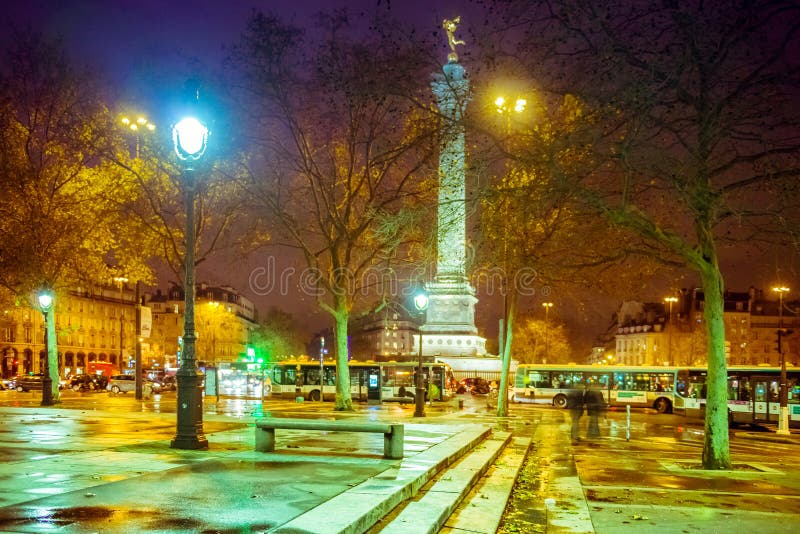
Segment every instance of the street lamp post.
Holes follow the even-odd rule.
[[[115,277],[112,279],[119,284],[120,294],[120,328],[119,339],[120,337],[119,350],[120,354],[118,363],[119,371],[123,373],[123,348],[124,326],[124,283],[128,283],[128,278],[123,276]]]
[[[134,133],[135,139],[135,155],[136,159],[139,159],[140,151],[140,136],[142,131],[149,131],[151,132],[155,130],[155,125],[143,116],[138,116],[135,121],[126,116],[121,117],[122,124],[126,126]]]
[[[509,285],[508,280],[508,230],[504,223],[503,228],[504,235],[503,239],[504,255],[504,271],[503,282],[505,286],[503,293],[503,312],[499,327],[499,350],[501,358],[505,358],[506,350],[506,345],[508,342],[508,321],[509,317],[508,300]],[[512,113],[522,113],[526,109],[527,101],[522,98],[517,98],[514,102],[512,107],[511,102],[501,95],[496,98],[494,102],[495,106],[497,112],[504,117],[505,135],[507,139],[510,135],[511,131],[511,117]],[[504,149],[506,149],[504,141]]]
[[[178,387],[177,396],[177,426],[176,435],[171,444],[171,448],[186,449],[208,449],[208,441],[203,433],[203,405],[201,384],[203,376],[196,365],[195,348],[196,338],[194,320],[195,286],[195,263],[194,182],[193,178],[194,164],[202,158],[207,147],[208,130],[197,118],[189,117],[181,120],[173,127],[173,138],[175,151],[178,157],[184,164],[184,175],[186,191],[185,262],[184,290],[185,296],[183,350],[180,367],[176,374]]]
[[[324,365],[325,343],[325,337],[321,335],[320,342],[320,353],[319,357],[320,361],[320,402],[324,402]]]
[[[425,417],[425,390],[422,370],[423,354],[423,344],[422,342],[423,332],[420,327],[419,334],[419,342],[418,361],[416,381],[415,400],[415,408],[414,417]],[[429,299],[427,293],[423,292],[419,292],[414,298],[414,305],[421,317],[424,314],[429,304]]]
[[[665,297],[663,300],[669,304],[669,317],[667,326],[668,330],[668,365],[673,366],[674,364],[671,353],[671,336],[673,324],[672,321],[672,313],[673,303],[678,301],[678,297]]]
[[[544,302],[542,304],[545,309],[545,361],[542,363],[547,363],[547,359],[549,358],[549,309],[553,307],[553,302]]]
[[[776,434],[781,435],[790,435],[789,428],[788,405],[786,362],[785,354],[779,342],[780,373],[779,396],[780,415]],[[783,333],[782,314],[783,316],[783,295],[789,291],[789,287],[782,286],[778,287],[773,287],[773,291],[777,292],[779,297],[779,314],[778,337],[779,341]]]
[[[49,350],[48,323],[48,316],[52,306],[54,298],[52,293],[48,290],[42,290],[38,295],[38,302],[44,317],[44,330],[45,358],[45,371],[42,382],[42,397],[41,406],[50,406],[54,405],[53,390]]]

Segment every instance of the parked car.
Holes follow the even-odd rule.
[[[127,375],[124,374],[120,375],[112,375],[109,380],[106,389],[116,394],[121,392],[126,393],[130,391],[135,391],[135,377],[132,375]]]
[[[176,376],[172,375],[166,375],[160,379],[160,391],[175,391],[177,388]]]
[[[122,393],[133,392],[136,388],[136,381],[134,375],[129,375],[123,374],[121,375],[114,375],[109,378],[106,388],[108,390],[115,394],[122,392]],[[152,381],[146,378],[143,378],[142,385],[142,392],[147,398],[151,393],[160,393],[158,386]]]
[[[19,392],[36,391],[41,391],[43,388],[43,382],[44,374],[34,374],[32,375],[27,375],[17,376],[13,381],[13,388]]]
[[[105,378],[97,375],[81,374],[72,376],[70,379],[69,387],[74,391],[88,390],[89,391],[106,389],[102,386]]]

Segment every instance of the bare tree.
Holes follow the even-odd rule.
[[[797,34],[800,27],[800,7],[796,2],[778,1],[694,3],[678,2],[590,2],[578,1],[507,3],[506,20],[514,22],[518,46],[506,58],[554,93],[573,93],[585,106],[582,111],[583,128],[565,137],[563,144],[588,153],[581,168],[569,167],[557,158],[545,158],[553,176],[618,227],[636,235],[668,261],[679,261],[700,275],[705,298],[708,362],[708,388],[703,465],[710,470],[731,467],[728,434],[723,312],[723,276],[718,253],[720,245],[736,239],[769,240],[793,214],[785,210],[788,197],[796,203],[796,179],[798,175],[798,91]]]
[[[302,33],[271,16],[255,14],[232,60],[247,81],[243,92],[260,161],[254,161],[247,167],[252,176],[247,187],[262,219],[261,234],[266,223],[273,241],[300,251],[307,268],[302,289],[315,297],[320,307],[331,315],[335,326],[335,349],[337,364],[336,410],[351,410],[347,333],[348,321],[354,303],[367,294],[367,285],[375,280],[367,273],[388,268],[418,220],[414,202],[427,191],[423,184],[435,174],[429,166],[435,151],[430,110],[419,106],[411,96],[425,88],[426,73],[413,46],[387,31],[376,31],[355,38],[344,13],[320,16],[318,40],[305,42]],[[374,28],[392,28],[387,24],[375,23]]]

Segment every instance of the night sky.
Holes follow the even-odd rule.
[[[236,42],[253,10],[272,11],[289,21],[313,30],[313,15],[321,10],[347,6],[352,12],[370,14],[387,9],[398,18],[426,32],[440,32],[442,19],[462,15],[464,28],[482,22],[479,2],[404,0],[296,0],[292,1],[220,0],[165,1],[151,0],[26,0],[3,6],[8,26],[23,29],[30,27],[47,35],[62,37],[76,62],[88,65],[106,77],[112,86],[119,107],[138,107],[157,124],[168,124],[173,119],[165,105],[171,92],[177,91],[185,79],[199,70],[216,68],[225,56],[225,48]],[[249,293],[247,278],[252,267],[264,264],[264,257],[255,256],[243,261],[237,258],[218,258],[198,271],[198,279],[214,284],[231,284],[253,300],[262,311],[273,305],[299,315],[312,332],[331,323],[327,315],[317,310],[312,300],[302,298],[258,297]],[[587,291],[561,298],[556,290],[548,299],[557,302],[552,318],[566,317],[576,339],[591,340],[608,326],[611,315],[619,301]],[[727,286],[734,290],[745,290],[751,285],[767,289],[778,277],[790,282],[795,277],[794,267],[783,264],[778,250],[772,255],[744,258],[722,250],[722,258],[729,267]],[[477,309],[479,328],[486,337],[495,337],[500,306],[499,299],[490,300],[483,298]],[[649,283],[640,288],[630,288],[631,297],[659,301],[670,287],[691,287],[698,282],[690,276],[682,279],[663,281],[663,289]],[[523,304],[539,314],[541,298]],[[441,55],[443,62],[448,49],[443,35],[441,42]],[[4,45],[10,32],[4,30],[0,35]]]

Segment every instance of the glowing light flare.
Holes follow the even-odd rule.
[[[527,106],[527,100],[523,98],[518,98],[514,101],[513,108],[509,105],[510,103],[502,96],[498,96],[494,102],[496,110],[499,114],[503,114],[508,113],[513,110],[516,113],[520,113],[524,112]]]
[[[44,290],[38,294],[38,300],[41,310],[45,312],[49,311],[52,305],[54,298],[52,294],[49,290]]]
[[[414,298],[414,304],[416,309],[421,312],[427,309],[429,303],[429,299],[427,294],[423,293],[417,293]]]
[[[197,160],[203,155],[207,147],[207,143],[209,132],[206,126],[197,119],[190,116],[179,121],[173,128],[173,139],[177,156],[184,160]]]

